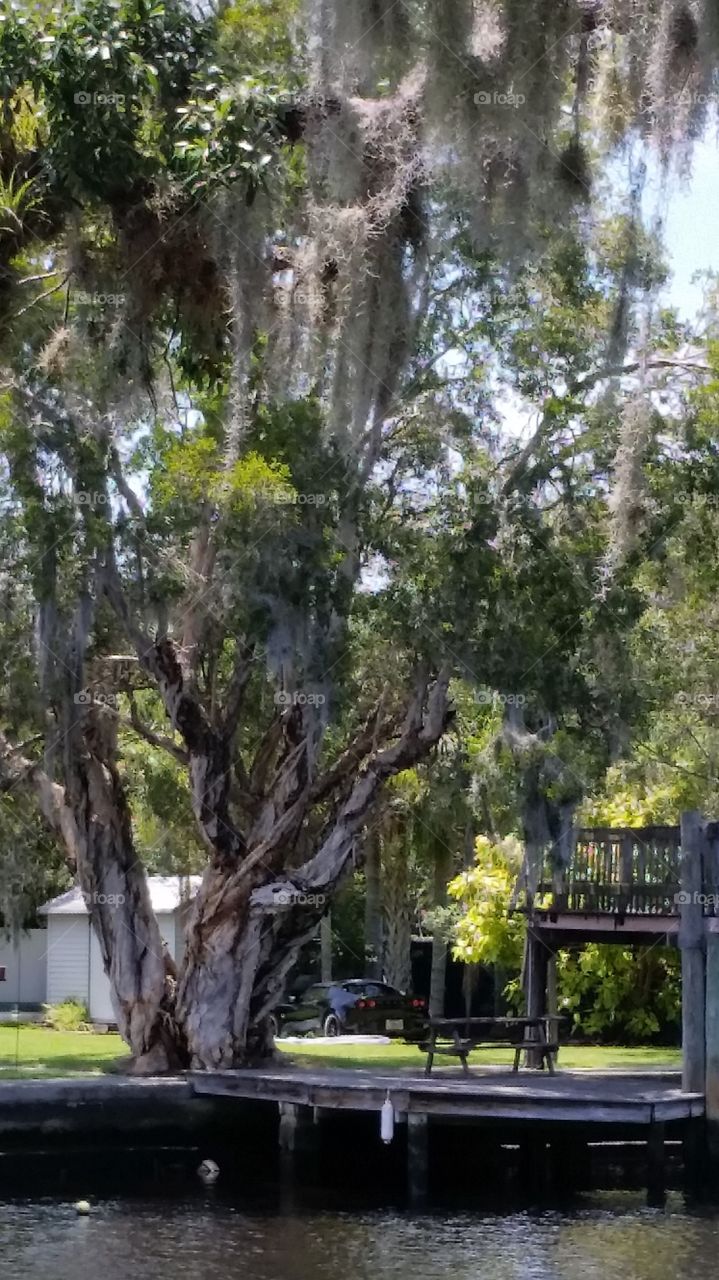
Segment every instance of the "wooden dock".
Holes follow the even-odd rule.
[[[704,1096],[682,1092],[679,1074],[564,1071],[553,1077],[531,1070],[517,1076],[509,1071],[484,1069],[465,1076],[455,1068],[440,1070],[432,1077],[396,1072],[376,1072],[352,1069],[319,1069],[273,1068],[190,1073],[191,1087],[197,1095],[249,1099],[334,1110],[378,1111],[389,1097],[398,1116],[423,1115],[439,1119],[508,1120],[547,1123],[612,1124],[647,1125],[691,1120],[704,1116]]]
[[[638,1073],[583,1071],[561,1071],[553,1077],[537,1071],[523,1071],[519,1076],[503,1069],[484,1068],[465,1076],[456,1068],[441,1069],[429,1079],[419,1071],[376,1072],[352,1069],[307,1069],[279,1066],[270,1068],[189,1073],[195,1095],[276,1105],[279,1119],[278,1136],[281,1149],[291,1157],[296,1144],[306,1148],[319,1124],[330,1125],[337,1113],[376,1113],[378,1143],[382,1105],[391,1102],[397,1126],[406,1128],[408,1185],[412,1201],[421,1202],[427,1194],[430,1170],[430,1131],[438,1126],[465,1126],[468,1130],[491,1129],[495,1140],[536,1152],[537,1148],[578,1149],[590,1143],[624,1141],[646,1143],[647,1187],[652,1203],[661,1200],[665,1183],[666,1143],[673,1140],[683,1142],[686,1168],[701,1146],[706,1102],[701,1094],[683,1092],[679,1075],[655,1072]]]

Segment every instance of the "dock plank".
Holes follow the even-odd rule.
[[[589,1124],[649,1125],[698,1118],[704,1114],[704,1096],[682,1092],[679,1077],[601,1072],[586,1073],[566,1071],[552,1077],[527,1072],[519,1077],[509,1072],[475,1072],[469,1077],[442,1072],[433,1078],[396,1073],[345,1069],[311,1070],[285,1067],[189,1073],[193,1092],[198,1095],[232,1097],[310,1106],[330,1110],[375,1111],[389,1096],[398,1113],[457,1119],[531,1121]]]

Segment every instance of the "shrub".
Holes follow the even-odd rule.
[[[574,1031],[593,1040],[618,1043],[674,1042],[679,1038],[681,1019],[681,965],[679,953],[668,948],[644,947],[635,951],[608,944],[590,944],[578,952],[562,952],[559,957],[558,978],[561,1012],[572,1018]]]
[[[71,997],[55,1005],[44,1005],[44,1025],[58,1031],[90,1031],[89,1011],[86,1003],[77,997]]]

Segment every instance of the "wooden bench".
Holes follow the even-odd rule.
[[[558,1024],[561,1019],[552,1015],[538,1017],[493,1017],[449,1019],[432,1017],[429,1021],[429,1036],[419,1044],[419,1049],[427,1054],[425,1075],[430,1076],[435,1055],[443,1055],[459,1058],[464,1074],[469,1074],[468,1057],[473,1050],[506,1046],[514,1049],[513,1071],[518,1072],[522,1053],[535,1053],[543,1070],[545,1063],[550,1074],[554,1074],[556,1058],[559,1050]]]

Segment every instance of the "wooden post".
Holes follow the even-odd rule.
[[[682,960],[682,1013],[683,1087],[686,1091],[704,1093],[706,1079],[706,1046],[705,1029],[706,973],[705,935],[702,901],[703,876],[702,870],[703,823],[699,812],[691,811],[681,815],[680,912],[679,941]]]
[[[409,1112],[407,1116],[407,1179],[409,1202],[414,1207],[420,1207],[427,1199],[429,1179],[429,1148],[428,1115]]]
[[[682,1133],[684,1186],[686,1194],[693,1198],[702,1199],[707,1189],[708,1175],[707,1158],[707,1129],[701,1117],[686,1120]]]
[[[530,925],[527,935],[526,976],[526,1011],[528,1017],[541,1017],[547,1013],[547,980],[550,951]],[[542,1068],[543,1062],[542,1055],[530,1050],[526,1054],[527,1065],[534,1068]]]
[[[556,1018],[558,1015],[558,986],[557,963],[556,953],[552,952],[548,957],[547,974],[547,1013]]]
[[[279,1127],[278,1138],[280,1150],[284,1152],[293,1153],[296,1147],[300,1108],[296,1104],[279,1102],[278,1106],[279,1114]]]
[[[633,862],[634,836],[626,831],[621,837],[620,870],[621,887],[619,903],[620,911],[627,912],[631,903],[633,883]]]
[[[319,1144],[320,1120],[319,1108],[313,1106],[279,1102],[279,1131],[278,1138],[280,1150],[291,1155],[316,1155]]]
[[[706,923],[710,926],[706,936],[706,996],[705,1029],[706,1056],[705,1077],[706,1112],[708,1131],[709,1150],[714,1165],[719,1164],[719,932],[715,931],[719,923],[719,919],[713,918]]]
[[[295,1151],[300,1108],[294,1104],[278,1102],[279,1120],[278,1139],[279,1149],[279,1181],[281,1206],[283,1213],[292,1214],[296,1211],[296,1196],[297,1184],[295,1158]]]
[[[648,1204],[652,1207],[663,1207],[666,1197],[666,1169],[665,1126],[663,1122],[652,1121],[649,1127],[649,1134],[647,1144],[647,1196]]]
[[[706,1082],[705,1087],[708,1148],[714,1170],[719,1169],[719,839],[719,824],[707,823],[705,831],[704,866],[703,888],[706,895],[705,937],[706,951],[706,995],[705,1018],[706,1061]]]

